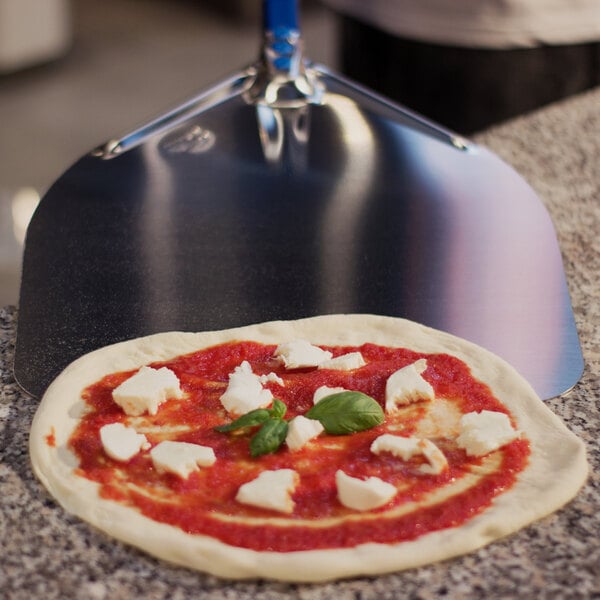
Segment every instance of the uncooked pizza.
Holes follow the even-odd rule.
[[[277,321],[219,332],[158,334],[102,348],[77,360],[54,381],[43,398],[32,425],[30,447],[35,473],[64,508],[117,538],[168,561],[229,578],[257,577],[293,581],[318,581],[401,570],[463,554],[510,533],[559,508],[576,494],[588,474],[584,446],[536,396],[525,380],[500,358],[462,339],[401,319],[368,315],[332,315],[292,321]]]

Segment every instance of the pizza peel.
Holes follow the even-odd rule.
[[[19,385],[39,398],[55,376],[74,359],[98,347],[131,338],[169,330],[199,331],[226,328],[265,321],[337,313],[373,313],[408,318],[473,341],[500,355],[520,371],[543,399],[568,391],[581,377],[583,362],[557,240],[549,215],[534,192],[516,172],[489,151],[304,58],[295,0],[264,1],[264,32],[260,59],[175,109],[84,156],[56,181],[41,201],[30,223],[25,244],[14,371]]]

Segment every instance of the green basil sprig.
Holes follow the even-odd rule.
[[[268,409],[255,409],[245,414],[231,422],[231,423],[215,427],[214,429],[219,432],[229,432],[241,429],[249,428],[263,424],[271,418],[271,411]]]
[[[274,398],[271,409],[255,409],[245,414],[228,424],[215,427],[215,430],[221,432],[229,432],[261,426],[251,439],[250,444],[250,450],[251,456],[255,458],[262,455],[275,452],[283,443],[287,434],[288,424],[283,418],[287,410],[286,404]]]
[[[287,410],[287,406],[281,401],[277,399],[274,399],[270,411],[271,418],[276,419],[282,419],[285,415]]]
[[[263,424],[259,431],[253,436],[250,442],[250,453],[253,458],[263,455],[276,452],[283,443],[286,437],[288,429],[288,423],[283,419],[273,418]]]
[[[307,418],[318,420],[323,426],[327,433],[335,435],[343,435],[366,430],[383,423],[385,417],[383,410],[377,401],[363,393],[355,391],[344,391],[324,397],[305,414]]]
[[[369,396],[363,393],[355,391],[346,391],[330,395],[322,399],[306,413],[305,417],[317,420],[321,423],[328,434],[337,435],[350,434],[370,429],[384,422],[384,413],[379,403]],[[252,437],[250,441],[250,454],[254,458],[267,454],[276,452],[284,442],[288,431],[288,422],[284,420],[287,409],[286,405],[278,399],[274,399],[271,409],[256,409],[245,414],[228,424],[215,427],[216,432],[229,432],[260,427]]]

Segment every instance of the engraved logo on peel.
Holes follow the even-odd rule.
[[[171,138],[165,141],[161,144],[163,149],[170,153],[178,154],[183,153],[196,154],[200,154],[209,150],[214,146],[216,139],[215,134],[211,131],[200,126],[195,126],[190,129]]]

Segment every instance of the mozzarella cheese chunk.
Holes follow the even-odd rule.
[[[287,369],[292,369],[312,367],[316,367],[325,361],[331,359],[332,353],[311,344],[305,340],[294,340],[280,344],[276,349],[274,355],[279,358]]]
[[[265,375],[258,376],[260,381],[263,385],[269,382],[272,382],[284,387],[285,385],[284,381],[276,374],[271,372]]]
[[[241,503],[288,514],[292,513],[294,509],[294,503],[291,497],[295,489],[299,482],[299,476],[296,471],[289,469],[280,469],[278,470],[264,471],[256,478],[240,487],[236,496],[236,500]]]
[[[456,440],[459,447],[464,448],[468,456],[482,456],[496,450],[515,439],[521,434],[512,427],[509,417],[504,413],[484,410],[479,413],[475,412],[464,414],[460,421],[460,433]]]
[[[323,425],[318,421],[314,419],[310,419],[303,416],[296,416],[289,422],[287,435],[285,441],[288,448],[292,451],[296,451],[302,448],[311,440],[318,436],[324,431]]]
[[[333,358],[332,358],[323,362],[318,365],[319,369],[350,370],[357,369],[367,364],[360,352],[353,352]]]
[[[391,375],[386,382],[385,399],[385,408],[386,412],[392,412],[397,411],[399,407],[423,400],[430,401],[434,399],[434,391],[432,387],[421,375],[427,367],[426,359],[420,359],[415,362],[400,369]]]
[[[422,439],[422,452],[429,464],[420,466],[419,469],[422,473],[426,474],[437,475],[448,469],[448,461],[443,453],[434,443],[426,439]]]
[[[321,386],[316,389],[313,395],[313,404],[317,404],[321,400],[326,397],[330,395],[347,391],[349,391],[342,387],[335,387]]]
[[[384,452],[388,452],[395,456],[407,461],[417,455],[423,455],[429,464],[424,464],[419,467],[419,471],[425,474],[430,474],[434,475],[439,474],[448,468],[448,463],[446,458],[442,452],[434,443],[429,440],[420,438],[412,437],[407,438],[390,434],[384,434],[375,439],[370,448],[373,453],[378,455]]]
[[[137,433],[134,428],[125,425],[121,423],[111,423],[100,428],[100,437],[102,445],[106,454],[115,460],[124,462],[129,460],[139,452],[143,448],[147,447],[148,443],[145,435]]]
[[[228,413],[235,415],[241,415],[258,408],[263,408],[269,406],[272,402],[273,396],[270,390],[263,388],[261,377],[253,373],[250,365],[247,361],[243,361],[229,376],[229,381],[228,386],[225,392],[220,398],[221,403]]]
[[[193,472],[199,470],[199,466],[207,467],[212,465],[216,462],[216,457],[212,448],[191,443],[166,440],[153,447],[150,453],[154,467],[160,472],[169,472],[185,479]]]
[[[365,480],[349,476],[341,470],[336,471],[336,483],[339,502],[348,508],[359,511],[368,511],[382,506],[388,502],[396,495],[397,491],[396,487],[376,477],[370,477]]]
[[[177,376],[169,369],[165,367],[158,369],[144,366],[135,374],[126,380],[113,390],[112,395],[113,399],[124,411],[128,416],[139,416],[147,412],[151,415],[155,415],[160,404],[170,398],[179,398],[183,396]]]

